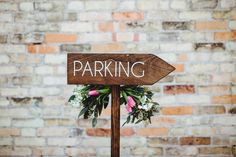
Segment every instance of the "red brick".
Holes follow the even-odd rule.
[[[152,125],[167,124],[171,125],[176,123],[176,119],[172,117],[163,117],[157,116],[159,117],[153,117],[152,120]]]
[[[58,46],[54,46],[50,45],[41,44],[39,45],[28,45],[28,52],[33,53],[39,53],[43,54],[52,53],[59,52],[59,48]]]
[[[142,12],[116,12],[112,14],[114,20],[140,20],[144,19],[144,13]]]
[[[161,113],[164,115],[188,115],[193,114],[193,110],[191,106],[179,106],[177,107],[164,107],[161,109]]]
[[[108,22],[104,23],[99,23],[99,27],[98,25],[100,31],[105,32],[113,32],[114,30],[114,26],[112,22]]]
[[[164,136],[168,135],[169,129],[167,128],[142,128],[137,130],[137,134],[141,136]]]
[[[92,45],[92,51],[97,52],[113,52],[124,51],[124,45],[119,43],[112,43],[110,44],[100,44]]]
[[[236,40],[236,32],[215,32],[214,35],[214,39],[217,41],[225,41],[232,40]]]
[[[210,137],[181,137],[180,140],[180,144],[183,145],[209,145],[211,140]]]
[[[110,136],[111,134],[111,129],[99,128],[90,128],[86,130],[87,135],[90,136]],[[131,128],[121,128],[120,133],[121,136],[131,136],[135,133],[133,129]]]
[[[195,93],[195,89],[194,85],[166,85],[168,86],[164,86],[164,93],[167,94],[190,94]]]
[[[225,21],[202,21],[200,22],[196,22],[196,30],[222,30],[227,29],[227,22]]]
[[[175,66],[175,71],[173,72],[184,72],[184,64],[173,64],[174,68]]]
[[[0,137],[11,136],[19,136],[20,134],[20,130],[15,128],[1,128],[0,131]]]
[[[77,35],[73,34],[56,34],[46,33],[45,36],[45,42],[48,43],[72,43],[77,41]]]
[[[224,95],[220,96],[213,96],[212,99],[212,103],[217,104],[235,104],[236,102],[236,95]]]

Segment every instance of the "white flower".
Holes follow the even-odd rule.
[[[153,104],[154,103],[148,103],[144,104],[138,106],[139,109],[144,109],[142,110],[148,111],[152,108]]]
[[[69,102],[71,106],[72,105],[74,107],[80,107],[80,103],[81,103],[79,100],[75,99]]]
[[[141,103],[144,104],[146,103],[147,99],[146,95],[145,97],[144,95],[141,99]]]

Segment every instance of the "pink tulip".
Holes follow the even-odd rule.
[[[127,103],[130,107],[134,107],[136,103],[135,103],[134,99],[130,96],[128,96],[127,99]]]
[[[128,111],[129,113],[132,112],[132,107],[131,107],[127,105],[126,106],[127,113]]]
[[[88,94],[91,96],[95,96],[99,95],[99,92],[96,90],[91,90],[91,92],[90,90]]]
[[[136,103],[135,103],[134,99],[130,96],[127,97],[127,101],[126,108],[127,112],[132,112],[132,107],[134,107]]]

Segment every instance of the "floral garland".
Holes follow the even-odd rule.
[[[121,86],[120,93],[120,105],[125,104],[127,112],[128,112],[128,116],[126,120],[123,125],[130,123],[134,123],[136,124],[142,121],[146,122],[151,123],[151,118],[155,112],[159,112],[159,104],[152,101],[153,93],[145,87],[139,86]],[[69,102],[72,106],[77,107],[83,106],[81,110],[78,117],[83,116],[84,120],[89,118],[92,117],[92,126],[95,127],[97,123],[97,119],[101,114],[103,109],[107,108],[111,92],[110,86],[106,85],[88,85],[84,86],[77,86],[74,90],[73,95],[70,97]]]

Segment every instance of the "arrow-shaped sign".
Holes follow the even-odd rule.
[[[121,85],[149,85],[153,84],[169,74],[170,73],[175,70],[175,68],[160,58],[152,54],[100,54],[102,53],[96,54],[79,54],[73,53],[75,54],[68,54],[68,59],[67,66],[68,84],[98,84]]]

